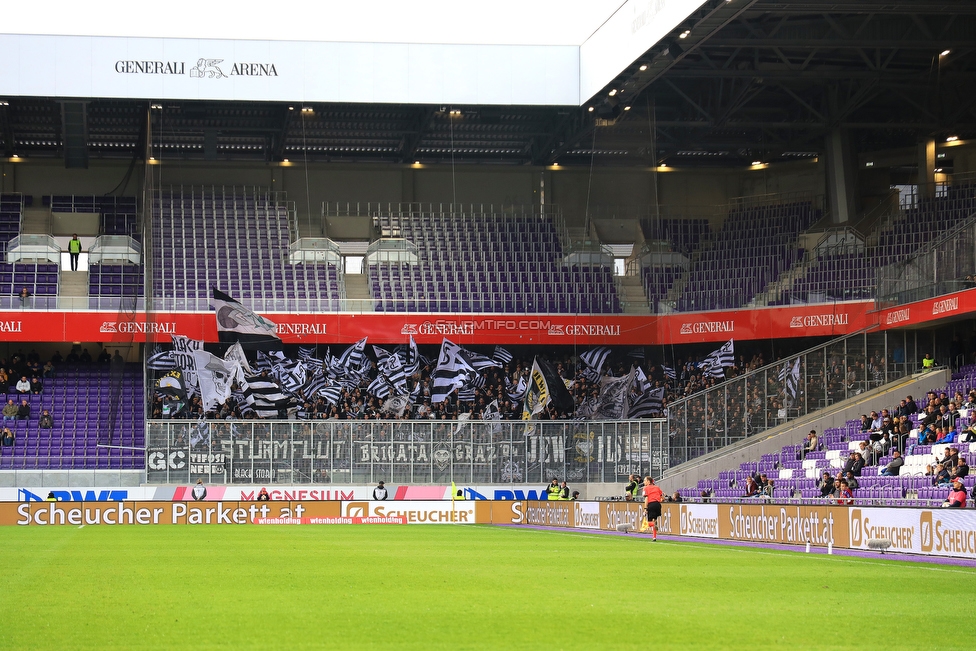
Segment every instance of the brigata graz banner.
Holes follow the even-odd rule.
[[[285,343],[309,345],[313,344],[352,343],[364,337],[377,344],[406,343],[411,336],[419,344],[440,344],[445,336],[459,344],[546,345],[620,345],[635,346],[742,340],[813,336],[837,336],[851,333],[877,323],[877,313],[871,312],[874,303],[867,300],[826,305],[803,305],[656,316],[622,315],[425,314],[371,314],[339,313],[319,314],[265,313],[277,327],[277,334]],[[169,342],[174,334],[211,342],[218,341],[214,313],[150,313],[134,313],[129,320],[121,320],[118,312],[69,312],[26,310],[0,313],[0,335],[7,341]]]

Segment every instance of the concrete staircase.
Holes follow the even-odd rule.
[[[614,278],[618,295],[622,305],[623,313],[628,314],[650,314],[651,310],[644,289],[640,276],[632,275],[627,276],[615,276]]]
[[[27,207],[24,211],[21,229],[21,234],[45,234],[49,235],[51,232],[51,226],[52,216],[50,208],[46,207]]]
[[[348,303],[348,309],[359,312],[374,312],[374,305],[369,288],[368,279],[365,274],[353,274],[345,273],[344,277],[345,297]]]

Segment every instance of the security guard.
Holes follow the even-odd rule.
[[[550,484],[547,488],[547,499],[551,501],[559,500],[560,498],[561,489],[557,479],[553,478]]]
[[[633,474],[629,474],[629,482],[625,487],[625,501],[633,501],[637,500],[641,490],[641,482],[637,476]]]

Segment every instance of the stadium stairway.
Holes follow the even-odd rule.
[[[933,387],[944,385],[952,378],[948,368],[941,368],[930,372],[918,373],[860,394],[854,397],[788,422],[749,438],[668,469],[658,483],[666,493],[697,484],[699,480],[717,477],[719,472],[738,467],[743,463],[756,461],[766,454],[778,454],[784,446],[801,444],[803,439],[811,429],[816,430],[819,436],[826,428],[845,427],[848,420],[857,418],[880,405],[895,405],[907,395],[922,396]]]

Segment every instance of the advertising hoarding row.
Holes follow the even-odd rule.
[[[34,526],[133,525],[276,524],[358,524],[362,523],[527,525],[587,530],[615,531],[620,524],[630,524],[635,532],[641,524],[643,505],[631,502],[439,500],[361,501],[184,502],[138,501],[114,502],[42,502],[0,503],[0,525]],[[872,507],[668,503],[663,505],[658,532],[663,535],[701,539],[726,540],[868,550],[870,541],[880,539],[891,541],[890,551],[913,554],[976,559],[976,510]]]
[[[655,316],[621,315],[407,314],[383,313],[360,315],[353,313],[267,313],[284,344],[353,343],[366,336],[374,343],[405,343],[411,335],[418,344],[440,344],[445,336],[459,344],[542,345],[659,345],[794,337],[817,336],[837,336],[853,333],[878,322],[873,301],[858,301],[824,305],[803,305],[698,313],[684,313]],[[214,343],[218,341],[214,313],[153,313],[149,322],[143,312],[133,314],[131,320],[120,322],[118,312],[53,312],[24,310],[0,313],[0,333],[9,341],[55,341],[118,342],[147,341],[168,343],[173,335],[181,335]]]

